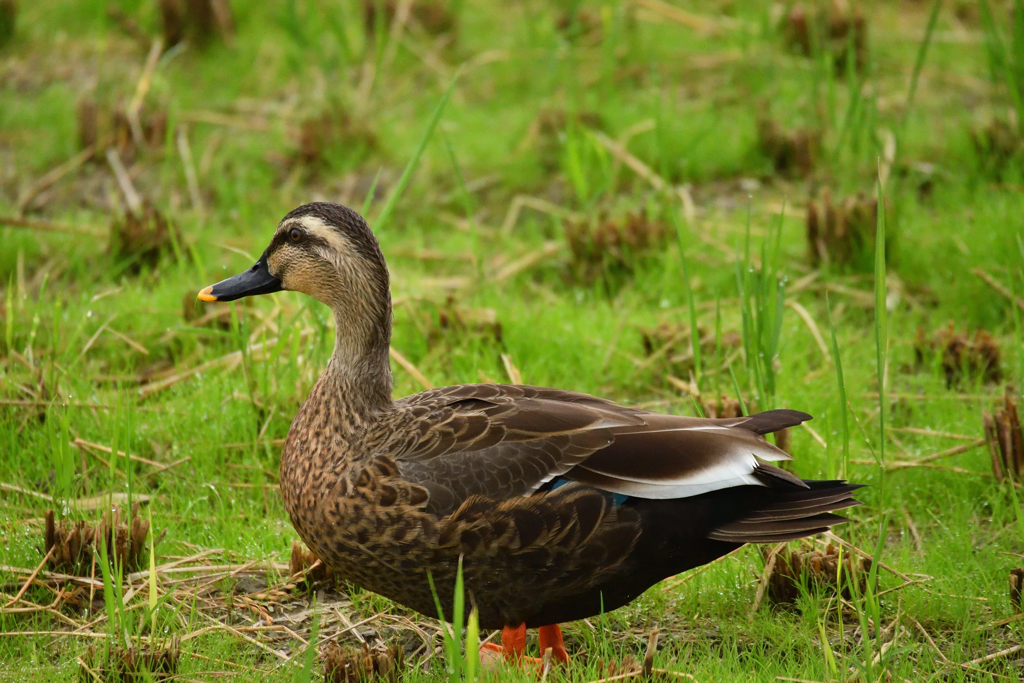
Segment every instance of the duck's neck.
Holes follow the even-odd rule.
[[[376,319],[355,321],[351,316],[335,312],[337,330],[334,351],[309,399],[315,394],[343,419],[339,421],[342,428],[349,427],[356,432],[363,433],[368,423],[393,407],[392,392],[393,383],[389,360],[391,325],[390,307]]]

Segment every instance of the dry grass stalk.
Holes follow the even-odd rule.
[[[810,258],[813,265],[833,263],[843,267],[852,266],[867,267],[874,252],[877,220],[877,200],[862,193],[835,201],[830,190],[826,189],[823,193],[820,205],[812,201],[808,201],[806,224]]]
[[[327,644],[320,655],[324,680],[328,683],[354,683],[372,680],[379,680],[393,682],[399,680],[404,666],[404,652],[401,647],[393,646],[372,649],[364,644],[361,650],[344,646],[332,641]]]
[[[806,177],[812,173],[817,163],[821,148],[821,130],[806,128],[786,129],[777,121],[770,116],[767,106],[762,104],[759,108],[757,119],[758,144],[763,154],[770,159],[776,172],[793,177]]]
[[[971,272],[981,279],[990,287],[1005,297],[1020,310],[1024,313],[1024,298],[1017,296],[1005,285],[995,278],[982,268],[973,268]]]
[[[33,182],[23,191],[18,200],[17,207],[19,214],[23,214],[34,207],[37,198],[52,186],[67,175],[73,172],[96,155],[99,146],[92,146],[84,149],[71,158],[55,167]]]
[[[137,571],[148,559],[145,553],[150,522],[138,516],[139,502],[132,505],[131,514],[125,520],[121,507],[106,511],[100,522],[92,526],[83,520],[72,522],[64,518],[57,524],[52,510],[47,512],[45,520],[45,552],[51,556],[48,563],[50,570],[76,576],[90,576],[93,570],[94,557],[98,560],[101,552],[98,542],[105,545],[107,555],[111,562],[116,561],[126,573]]]
[[[782,31],[788,46],[804,56],[811,57],[823,51],[831,55],[836,75],[846,75],[848,68],[848,59],[851,49],[854,56],[854,65],[858,73],[862,71],[867,59],[867,38],[868,28],[866,19],[859,7],[854,10],[846,0],[819,1],[812,3],[810,9],[801,2],[795,3],[784,20]]]
[[[812,589],[827,589],[831,595],[838,594],[847,599],[851,598],[849,583],[854,581],[862,593],[866,587],[870,560],[846,552],[840,556],[839,549],[830,542],[824,551],[814,549],[801,552],[784,549],[777,553],[774,567],[768,578],[767,598],[775,604],[794,604],[801,593],[801,586],[805,585]],[[842,576],[838,576],[841,564]]]
[[[660,633],[658,628],[654,628],[649,635],[648,642],[642,666],[642,674],[646,677],[651,677],[653,670],[653,663],[654,657],[658,648],[659,637]]]
[[[930,337],[926,335],[923,328],[918,328],[915,344],[915,353],[918,366],[924,364],[926,360],[940,353],[942,368],[946,378],[947,387],[952,387],[966,378],[980,376],[985,383],[995,383],[1001,380],[1001,348],[999,342],[983,329],[976,330],[972,338],[957,331],[952,321],[946,327],[935,330]]]
[[[776,446],[787,453],[792,454],[792,428],[788,427],[774,433],[773,435],[774,441]],[[782,465],[785,467],[789,464],[783,461]]]
[[[0,0],[0,48],[3,48],[13,40],[15,34],[17,17],[19,5],[17,0]]]
[[[587,280],[594,279],[608,268],[631,271],[634,256],[648,251],[662,244],[671,232],[669,226],[662,221],[652,219],[643,212],[634,212],[621,217],[611,217],[606,214],[578,219],[567,218],[562,222],[574,266]]]
[[[1001,481],[1007,479],[1019,483],[1024,482],[1024,433],[1022,429],[1018,409],[1018,402],[1014,395],[1015,391],[1012,385],[1006,388],[1003,407],[997,410],[994,415],[986,411],[983,415],[985,437],[991,456],[993,472],[996,478]]]
[[[604,660],[604,658],[599,658],[597,662],[596,673],[598,679],[602,681],[630,676],[638,674],[642,671],[642,665],[637,662],[631,655],[627,654],[620,660]]]
[[[663,321],[654,327],[639,328],[641,339],[645,354],[648,359],[664,356],[671,365],[686,359],[688,353],[692,362],[691,339],[690,327]],[[682,372],[677,373],[684,377],[688,375],[687,369],[692,368],[692,364]],[[702,333],[699,329],[697,333]]]
[[[104,236],[103,232],[91,228],[85,225],[76,225],[56,223],[46,220],[6,216],[0,216],[0,225],[17,228],[26,228],[34,231],[67,233],[99,238]],[[0,306],[4,305],[0,301]],[[1,313],[4,308],[0,308]]]
[[[1011,570],[1009,577],[1009,595],[1012,607],[1019,614],[1024,612],[1024,568],[1017,567]]]
[[[141,683],[155,681],[171,680],[176,674],[180,657],[180,643],[175,637],[161,645],[141,644],[125,647],[121,645],[113,645],[107,654],[107,658],[103,662],[104,649],[90,645],[81,661],[88,670],[82,669],[81,681],[91,683],[97,679],[101,681],[117,681],[121,683]]]
[[[171,232],[176,229],[156,208],[144,201],[140,212],[127,210],[121,220],[115,220],[111,225],[110,253],[116,258],[133,260],[132,271],[136,273],[145,265],[154,267],[163,253],[173,253],[172,244],[176,236]]]
[[[79,144],[82,149],[98,146],[99,138],[99,107],[95,99],[89,96],[84,96],[78,102],[76,108],[76,114]]]

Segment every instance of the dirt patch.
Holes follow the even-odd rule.
[[[159,210],[147,202],[139,213],[127,210],[121,219],[115,219],[111,226],[110,254],[115,258],[132,261],[128,269],[137,274],[144,266],[155,267],[162,255],[173,253],[173,242],[177,235],[172,233],[175,229]]]
[[[757,111],[757,128],[758,144],[762,153],[771,160],[773,167],[776,172],[789,177],[807,177],[813,172],[819,160],[822,136],[820,129],[808,128],[786,128],[772,117],[766,104],[762,104]]]
[[[111,562],[115,561],[127,572],[138,571],[148,557],[146,542],[150,528],[149,521],[138,516],[139,503],[135,503],[126,518],[121,508],[116,508],[105,513],[98,523],[90,524],[83,520],[71,522],[65,518],[56,524],[53,510],[48,511],[45,518],[45,552],[50,555],[48,566],[50,570],[77,576],[91,576],[94,571],[94,564],[101,556],[102,551],[100,544],[104,544],[106,554]]]
[[[979,377],[986,383],[997,383],[1002,377],[1000,344],[987,330],[981,329],[976,330],[972,336],[957,331],[952,321],[946,327],[937,329],[929,336],[919,326],[915,342],[915,354],[919,368],[938,354],[948,387],[961,384],[966,378]]]
[[[783,21],[782,32],[787,45],[794,51],[807,57],[812,57],[823,52],[831,55],[835,72],[839,76],[845,75],[851,66],[849,60],[851,54],[854,59],[853,66],[858,73],[862,71],[867,59],[868,37],[868,22],[860,7],[853,8],[847,0],[832,0],[828,2],[813,3],[809,8],[805,3],[799,2],[793,5]]]
[[[162,645],[143,644],[130,646],[114,645],[108,650],[91,644],[82,659],[84,666],[81,681],[118,681],[122,683],[148,683],[152,681],[171,680],[176,674],[180,657],[180,643],[175,638]]]
[[[802,587],[814,590],[824,590],[830,595],[841,595],[845,599],[851,599],[850,584],[858,586],[858,592],[862,594],[867,584],[870,561],[847,552],[841,555],[838,548],[830,543],[824,551],[817,549],[796,551],[784,548],[775,555],[775,562],[768,579],[767,598],[775,604],[794,604],[800,596]]]
[[[1018,411],[1018,403],[1013,386],[1008,386],[1004,398],[1004,405],[993,414],[986,411],[982,414],[986,442],[990,452],[994,476],[1000,481],[1009,479],[1018,483],[1024,481],[1024,437]]]
[[[587,281],[593,281],[606,271],[632,272],[636,257],[663,244],[671,230],[665,222],[652,218],[643,212],[634,212],[623,215],[615,216],[606,213],[563,221],[564,232],[572,255],[572,264],[576,275]]]
[[[338,109],[331,109],[308,117],[300,122],[294,132],[296,147],[292,162],[312,167],[323,165],[328,159],[329,153],[333,150],[343,149],[350,153],[352,149],[375,150],[378,146],[378,139],[376,134],[368,124],[353,119],[348,112]]]
[[[409,22],[430,35],[435,36],[448,33],[456,33],[458,29],[458,17],[454,12],[450,2],[446,0],[419,0],[411,5]],[[363,11],[366,30],[373,33],[380,22],[387,31],[394,22],[400,0],[362,0]],[[378,9],[383,9],[382,16],[378,16]]]
[[[983,171],[997,178],[1001,178],[1012,165],[1024,162],[1024,136],[1019,127],[1003,119],[993,119],[988,124],[971,130],[971,139],[980,161]]]
[[[169,48],[189,38],[202,47],[218,40],[229,42],[234,34],[234,20],[229,0],[159,0],[159,11],[165,48]]]
[[[364,644],[361,650],[329,641],[323,649],[320,656],[324,679],[328,683],[354,683],[373,680],[394,682],[399,680],[404,666],[404,650],[395,646],[371,648]]]
[[[816,267],[825,264],[835,264],[841,268],[851,267],[861,270],[870,269],[874,257],[878,207],[877,200],[862,193],[839,199],[834,199],[831,190],[825,189],[820,202],[808,201],[807,208],[806,231],[811,263]]]

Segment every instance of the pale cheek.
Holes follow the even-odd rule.
[[[288,290],[304,293],[332,307],[340,302],[336,300],[338,292],[344,289],[339,281],[338,274],[331,272],[320,263],[304,263],[300,261],[290,265],[282,282]]]
[[[309,294],[307,285],[308,283],[307,279],[301,276],[290,274],[281,280],[285,288],[290,291],[294,291]]]

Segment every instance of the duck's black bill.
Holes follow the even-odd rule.
[[[242,273],[205,288],[197,295],[200,300],[210,302],[216,301],[221,302],[233,301],[244,297],[272,293],[284,290],[281,281],[270,274],[265,252],[252,268]]]

